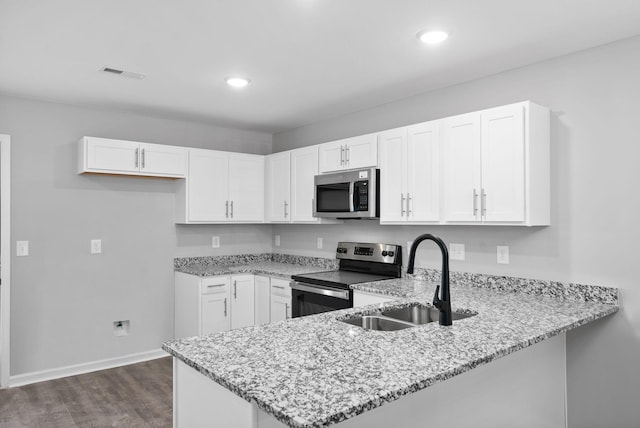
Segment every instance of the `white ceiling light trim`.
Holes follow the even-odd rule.
[[[417,38],[422,42],[426,44],[438,44],[444,41],[448,38],[448,34],[446,32],[438,30],[426,30],[418,33]]]
[[[241,77],[229,77],[225,79],[225,80],[228,85],[235,88],[243,88],[249,85],[250,81],[249,79]]]

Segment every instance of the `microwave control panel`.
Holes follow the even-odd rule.
[[[354,211],[369,211],[369,199],[368,201],[369,191],[368,180],[363,181],[358,181],[354,183]]]

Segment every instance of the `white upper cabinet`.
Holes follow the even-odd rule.
[[[318,146],[312,146],[291,151],[291,196],[290,217],[292,222],[297,223],[316,223],[321,220],[313,216],[314,182],[314,178],[318,173]]]
[[[480,219],[480,211],[479,200],[481,188],[480,151],[480,113],[470,113],[443,119],[443,151],[444,187],[443,191],[444,203],[444,221],[457,221],[472,222]]]
[[[236,222],[264,222],[264,156],[258,155],[251,155],[235,153],[229,154],[229,220]]]
[[[276,223],[312,223],[329,222],[326,220],[313,217],[314,178],[318,173],[318,146],[311,146],[294,150],[274,154],[266,157],[266,178],[265,182],[266,196],[266,221]]]
[[[182,147],[91,137],[83,137],[78,144],[78,173],[100,173],[165,177],[180,178],[184,177],[186,173],[186,157],[187,149]]]
[[[266,165],[265,169],[266,173],[265,188],[266,192],[266,220],[269,222],[291,222],[291,216],[291,152],[287,151],[266,156]]]
[[[188,174],[185,181],[178,191],[177,200],[178,223],[215,223],[238,222],[264,222],[264,156],[198,149],[189,149],[188,160]]]
[[[327,143],[319,145],[319,172],[322,173],[326,172],[377,166],[378,162],[377,155],[378,150],[377,145],[377,134],[369,134]]]
[[[433,121],[387,131],[379,134],[378,140],[380,151],[381,179],[381,209],[380,220],[382,224],[407,223],[436,223],[440,221],[440,163],[439,150],[440,146],[439,127],[439,122]]]
[[[443,119],[443,155],[444,182],[443,193],[445,222],[455,224],[505,224],[534,226],[550,224],[549,110],[530,102],[524,102]]]

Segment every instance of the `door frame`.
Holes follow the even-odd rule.
[[[2,283],[0,290],[0,388],[5,388],[9,386],[10,372],[10,283],[11,277],[10,270],[11,254],[10,217],[11,211],[10,207],[11,197],[10,192],[11,188],[10,183],[11,173],[10,169],[11,161],[11,154],[10,145],[11,139],[9,135],[0,134],[0,259],[1,263],[0,272]]]

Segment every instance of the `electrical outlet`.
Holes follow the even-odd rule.
[[[322,249],[323,247],[323,238],[321,237],[317,237],[316,243],[317,249]]]
[[[91,254],[100,254],[101,252],[101,240],[99,239],[93,239],[95,240],[91,240],[90,245],[91,250]]]
[[[212,239],[212,248],[219,248],[220,246],[220,237],[218,236],[213,236]]]
[[[464,244],[457,244],[451,243],[449,248],[450,256],[451,260],[459,260],[464,261],[465,259],[465,248]]]
[[[281,240],[280,239],[280,235],[275,235],[275,241],[274,245],[277,247],[281,246],[280,245]]]
[[[509,264],[509,247],[507,246],[497,246],[497,263],[500,264]]]
[[[17,254],[15,255],[20,256],[28,256],[29,254],[29,241],[17,241],[16,250]]]

